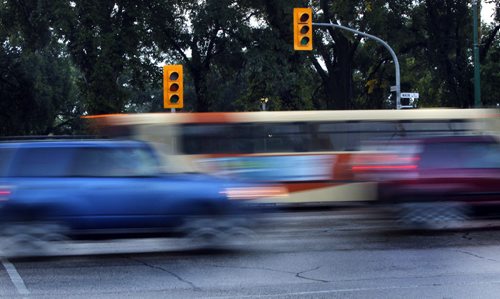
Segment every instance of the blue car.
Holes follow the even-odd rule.
[[[55,239],[60,237],[85,239],[94,238],[117,238],[141,235],[189,235],[206,236],[222,230],[229,231],[245,227],[248,223],[246,211],[241,204],[245,199],[245,194],[253,194],[260,187],[246,183],[235,182],[200,174],[165,173],[153,148],[146,143],[137,141],[99,140],[56,140],[48,141],[0,142],[0,237],[4,240],[36,231],[29,236],[37,241]],[[229,198],[231,194],[239,194],[237,200]]]

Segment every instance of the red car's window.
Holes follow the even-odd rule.
[[[471,143],[457,142],[447,143],[432,143],[426,144],[420,158],[419,167],[425,169],[463,168],[500,168],[500,153],[498,144],[492,143]]]

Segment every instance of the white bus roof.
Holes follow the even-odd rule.
[[[90,116],[84,116],[85,119],[92,119],[102,122],[106,125],[124,125],[129,124],[133,125],[148,124],[202,123],[242,123],[265,122],[297,122],[320,121],[389,121],[412,120],[427,120],[434,119],[438,120],[498,118],[500,115],[500,111],[496,109],[461,109],[439,108],[432,108],[430,109],[386,110],[343,110],[327,111],[323,110],[319,111],[270,111],[248,112],[221,112],[191,113],[187,112],[181,113],[148,113],[126,114],[110,114]]]

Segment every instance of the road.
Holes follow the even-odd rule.
[[[232,250],[199,250],[181,240],[148,239],[107,242],[65,244],[59,248],[58,255],[32,259],[3,260],[0,269],[0,297],[7,298],[305,298],[497,298],[500,291],[500,231],[496,223],[487,223],[490,228],[432,233],[413,233],[394,230],[391,223],[351,211],[322,211],[318,212],[291,212],[259,216],[264,225],[253,240]]]

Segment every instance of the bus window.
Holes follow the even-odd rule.
[[[311,150],[309,146],[311,138],[304,123],[265,123],[261,124],[251,123],[234,123],[232,124],[193,124],[181,126],[181,140],[183,153],[188,154],[207,154],[236,153],[240,154],[261,153],[288,152],[306,152]]]
[[[294,122],[272,123],[237,123],[215,124],[197,124],[181,125],[181,135],[182,151],[186,154],[240,154],[263,153],[290,152],[330,151],[354,151],[359,150],[360,144],[366,140],[390,140],[432,135],[441,135],[453,132],[457,134],[470,130],[468,122],[463,121],[348,121],[344,122]]]
[[[316,125],[318,131],[317,136],[325,140],[329,139],[331,143],[331,150],[340,151],[351,151],[358,150],[362,141],[371,139],[390,138],[398,132],[396,122],[389,121],[385,122],[363,122],[357,121],[355,122],[336,122],[320,123]]]
[[[182,125],[180,135],[181,147],[183,154],[245,154],[254,153],[258,145],[258,140],[256,140],[254,130],[257,128],[252,124],[247,124],[243,123],[237,124],[228,123],[226,124],[196,124]]]
[[[447,121],[445,120],[441,121],[435,120],[437,121],[404,121],[400,122],[401,130],[405,133],[404,135],[408,137],[436,136],[443,135],[460,135],[472,130],[471,123],[464,120],[459,120]]]
[[[191,124],[187,125],[182,125],[180,134],[181,136],[182,152],[186,154],[201,154],[224,153],[232,152],[227,147],[231,145],[231,143],[223,144],[226,140],[226,136],[230,135],[230,131],[228,125],[210,124]]]
[[[261,148],[258,149],[259,152],[271,153],[276,152],[305,152],[309,151],[309,142],[308,135],[306,131],[306,127],[304,123],[267,123],[262,125],[260,129],[256,130],[257,134],[256,137]]]

